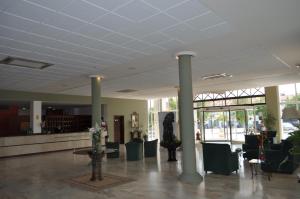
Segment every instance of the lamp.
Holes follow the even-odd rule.
[[[285,107],[282,111],[282,118],[283,120],[296,119],[300,119],[300,111],[296,111],[298,110],[294,107]]]

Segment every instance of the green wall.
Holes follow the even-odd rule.
[[[130,120],[132,112],[137,112],[139,115],[139,120],[140,126],[143,130],[147,129],[148,125],[147,112],[147,100],[122,99],[116,98],[102,98],[102,104],[106,104],[107,110],[107,115],[105,119],[107,120],[110,140],[113,140],[114,136],[114,123],[113,119],[114,115],[124,115],[124,123],[125,143],[129,141],[130,135],[131,125]],[[33,100],[39,101],[55,103],[70,104],[91,104],[91,96],[64,95],[60,94],[53,94],[39,93],[18,91],[0,90],[0,100],[11,101],[35,101]]]

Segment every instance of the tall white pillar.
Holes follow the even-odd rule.
[[[95,125],[97,122],[100,127],[101,125],[101,76],[95,75],[91,75],[91,89],[92,107],[92,127],[95,127]]]
[[[40,101],[32,101],[30,104],[30,126],[32,130],[33,133],[41,133],[41,125],[42,119],[41,121],[42,113],[42,102]]]
[[[196,165],[196,159],[195,142],[194,129],[193,106],[192,78],[191,71],[191,57],[195,56],[195,53],[190,51],[184,51],[177,54],[179,67],[179,81],[180,93],[179,91],[180,122],[181,138],[183,151],[182,152],[182,172],[179,178],[182,181],[189,183],[200,183],[202,180],[202,176],[197,172]]]

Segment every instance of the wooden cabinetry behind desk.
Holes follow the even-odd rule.
[[[91,127],[91,116],[89,115],[46,115],[45,118],[45,131],[48,132],[54,133],[69,132],[75,132],[84,131]]]

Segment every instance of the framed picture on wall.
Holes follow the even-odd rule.
[[[134,112],[131,114],[131,127],[134,128],[138,128],[139,126],[139,117],[138,113]]]

